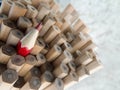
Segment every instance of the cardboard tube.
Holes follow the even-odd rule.
[[[61,31],[57,26],[54,25],[52,26],[51,27],[45,35],[43,39],[44,39],[46,43],[50,43]]]
[[[24,65],[20,70],[19,73],[18,71],[19,76],[24,76],[28,73],[30,69],[34,67],[34,66],[37,62],[35,57],[33,55],[29,55],[25,57],[26,61]]]
[[[40,78],[41,74],[40,70],[36,67],[33,67],[25,76],[25,78],[24,76],[25,81],[29,81],[32,77],[36,77]]]
[[[62,63],[62,62],[66,64],[72,60],[73,60],[73,56],[72,55],[69,51],[65,50],[53,63],[54,67],[55,66],[61,65],[59,64]]]
[[[32,50],[31,53],[31,54],[36,55],[40,53],[43,49],[45,46],[45,44],[43,40],[41,39],[43,38],[38,38],[35,45]]]
[[[46,54],[47,54],[50,48],[48,44],[47,45],[46,43],[45,48],[40,52],[45,55]]]
[[[74,61],[76,65],[77,66],[81,65],[79,64],[86,65],[92,61],[93,60],[92,57],[94,57],[90,54],[92,53],[86,52],[76,58]]]
[[[70,44],[75,38],[74,34],[70,32],[68,32],[65,34],[67,39]]]
[[[0,49],[1,47],[1,46],[5,45],[5,42],[4,42],[0,40]]]
[[[24,35],[22,32],[17,29],[12,29],[10,32],[10,33],[7,40],[6,44],[16,46],[21,39]]]
[[[60,56],[60,55],[62,52],[62,50],[59,45],[55,44],[57,45],[55,45],[50,49],[46,55],[46,58],[48,62],[52,62],[53,61],[59,56]]]
[[[15,26],[13,22],[9,20],[3,20],[2,24],[1,25],[0,38],[1,40],[6,42],[10,32],[12,28],[15,28]]]
[[[2,24],[3,20],[5,20],[9,18],[4,14],[0,14],[0,24]]]
[[[37,62],[36,66],[40,66],[45,63],[46,63],[46,57],[42,54],[40,53],[36,55],[37,61]]]
[[[11,69],[9,69],[5,70],[2,74],[1,76],[0,74],[0,85],[1,83],[0,88],[3,90],[10,90],[13,84],[17,81],[18,77],[17,72],[16,71]]]
[[[71,61],[68,63],[68,67],[69,67],[71,71],[76,71],[76,67],[77,67],[75,63],[73,62],[75,61]]]
[[[64,84],[62,80],[58,78],[55,79],[55,80],[51,85],[44,89],[45,90],[64,90]]]
[[[8,45],[5,45],[1,47],[0,50],[0,63],[7,64],[11,56],[15,54],[16,52],[14,48]]]
[[[0,12],[6,15],[8,15],[13,2],[10,0],[3,0],[1,6],[1,11]]]
[[[76,32],[83,24],[84,23],[80,20],[82,19],[78,19],[73,26],[74,32]]]
[[[43,37],[47,32],[51,26],[55,24],[55,19],[53,17],[49,17],[49,15],[47,15],[44,20],[43,23],[43,27],[41,31],[40,32],[40,36]]]
[[[17,22],[17,26],[21,29],[24,29],[25,30],[30,27],[32,26],[32,22],[26,17],[21,16],[21,18],[20,16]]]
[[[32,5],[37,8],[38,8],[39,5],[41,0],[30,0],[32,1]]]
[[[8,17],[12,20],[17,20],[20,16],[24,16],[27,11],[26,7],[21,3],[18,1],[17,1],[13,3],[11,9],[10,9]],[[16,12],[16,13],[15,14],[15,12]]]
[[[53,73],[55,76],[56,77],[61,78],[62,79],[68,75],[69,71],[69,69],[67,65],[63,63],[62,63],[54,69]]]
[[[61,28],[63,24],[62,20],[58,17],[57,16],[56,14],[55,19],[56,23],[54,24],[57,26],[60,28]]]
[[[15,70],[17,71],[15,72],[19,72],[20,70],[23,66],[25,62],[25,58],[19,55],[16,55],[12,56],[7,65],[7,67],[12,69]]]
[[[38,12],[38,11],[35,7],[31,5],[27,5],[27,11],[25,15],[25,17],[32,19],[30,18],[35,18],[37,16]]]
[[[6,69],[7,71],[7,65],[5,64],[1,64],[0,62],[0,76]]]
[[[43,74],[45,71],[49,71],[52,72],[54,70],[54,66],[49,62],[46,62],[46,63],[40,66],[40,70]]]
[[[40,79],[37,77],[33,77],[27,82],[26,83],[20,90],[27,90],[25,89],[32,90],[38,90],[41,85]]]
[[[30,0],[17,0],[19,1],[25,5],[31,5],[32,3],[32,1]]]
[[[64,89],[69,87],[72,86],[78,82],[79,78],[77,74],[75,73],[77,72],[71,71],[70,74],[63,79],[64,85]]]
[[[60,10],[60,6],[54,1],[53,1],[51,6],[51,10],[56,13]]]
[[[51,72],[47,71],[45,71],[40,78],[41,82],[41,86],[40,86],[39,90],[43,90],[51,84],[52,84],[53,80],[54,82],[54,77]]]
[[[70,43],[66,42],[62,45],[62,49],[65,50],[69,50],[67,51],[72,52],[73,49]]]
[[[67,41],[67,39],[65,35],[61,33],[60,34],[56,36],[52,42],[50,43],[50,47],[52,47],[56,44],[60,45]]]
[[[21,89],[19,88],[22,88],[25,83],[25,82],[24,78],[19,76],[18,80],[14,83],[13,87]]]

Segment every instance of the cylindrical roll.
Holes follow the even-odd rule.
[[[19,18],[17,22],[17,26],[21,29],[24,29],[25,30],[30,27],[32,26],[32,22],[26,17],[23,16],[19,17]]]
[[[30,0],[32,1],[32,5],[37,8],[38,8],[39,5],[41,0]]]
[[[8,45],[5,45],[1,47],[0,50],[0,63],[7,64],[11,56],[15,54],[16,52],[14,48]]]
[[[37,61],[37,62],[36,66],[40,66],[46,62],[46,59],[44,55],[40,53],[36,55]]]
[[[8,15],[11,7],[13,3],[11,0],[3,0],[1,6],[1,11],[0,12],[4,14]]]
[[[38,90],[41,85],[40,79],[37,77],[33,77],[27,82],[26,83],[22,88],[19,89],[22,90],[27,90],[25,89],[32,90]]]
[[[64,90],[64,83],[60,78],[56,78],[55,80],[51,85],[44,89],[45,90]]]
[[[3,20],[1,27],[0,36],[0,38],[1,40],[6,42],[7,39],[9,35],[11,29],[14,28],[15,28],[15,26],[13,22],[9,20]]]
[[[62,50],[59,45],[55,44],[57,45],[55,45],[50,49],[46,55],[46,58],[48,62],[54,61],[62,52]]]
[[[64,50],[69,50],[67,51],[72,52],[73,49],[70,43],[66,42],[65,41],[63,45],[62,46],[63,51]]]
[[[21,39],[24,35],[22,32],[16,29],[12,29],[14,30],[11,30],[6,43],[9,45],[11,45],[16,46]]]
[[[7,65],[7,67],[17,71],[18,73],[19,71],[23,66],[25,62],[25,58],[19,55],[16,55],[12,56]]]
[[[25,17],[32,19],[30,18],[35,18],[37,16],[38,12],[38,10],[34,7],[31,5],[27,5],[27,11],[25,15]]]
[[[19,76],[24,76],[28,73],[30,69],[34,67],[34,66],[37,62],[35,57],[33,55],[29,55],[25,57],[26,61],[24,65],[19,72]]]
[[[68,64],[68,68],[69,67],[71,71],[76,71],[76,64],[72,61],[71,60]]]
[[[75,38],[74,34],[70,32],[67,32],[66,35],[66,37],[69,43],[71,43]]]
[[[53,63],[54,67],[55,66],[61,65],[59,64],[62,63],[62,62],[66,64],[72,60],[73,60],[73,56],[72,55],[69,51],[65,50]]]
[[[41,88],[40,86],[39,90],[43,90],[51,84],[52,84],[53,80],[54,82],[54,77],[51,72],[47,71],[45,71],[40,78],[41,82]]]
[[[2,24],[3,20],[5,20],[9,18],[4,14],[0,14],[0,24]]]
[[[17,1],[13,3],[8,16],[11,20],[17,20],[20,16],[24,16],[27,11],[26,7],[21,3]]]
[[[46,43],[50,43],[61,31],[57,26],[53,25],[48,31],[45,35],[44,38],[44,39]]]
[[[19,1],[25,5],[29,5],[30,4],[31,6],[32,2],[31,0],[17,0]]]
[[[69,69],[67,65],[63,63],[62,63],[54,69],[53,73],[55,76],[56,77],[61,78],[62,79],[68,75],[69,71]]]

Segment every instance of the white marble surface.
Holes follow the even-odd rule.
[[[120,27],[120,0],[55,0],[59,2],[62,8],[63,9],[68,3],[72,3],[73,5],[77,10],[80,14],[80,17],[86,24],[90,29],[91,31],[90,33],[93,38],[95,43],[97,44],[98,48],[97,52],[104,66],[104,69],[101,70],[92,75],[88,78],[82,81],[67,89],[65,90],[120,90],[120,30],[119,25]]]

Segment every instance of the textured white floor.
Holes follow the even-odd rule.
[[[69,2],[73,4],[73,5],[77,10],[80,14],[80,17],[86,24],[90,29],[91,31],[91,35],[93,38],[98,47],[98,49],[97,51],[100,58],[104,66],[104,68],[88,78],[69,88],[66,90],[120,90],[120,0],[55,0],[59,2],[62,8],[64,8]]]

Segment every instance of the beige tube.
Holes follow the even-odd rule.
[[[37,61],[37,62],[36,66],[40,66],[45,63],[46,63],[46,57],[42,54],[40,53],[36,55]]]

